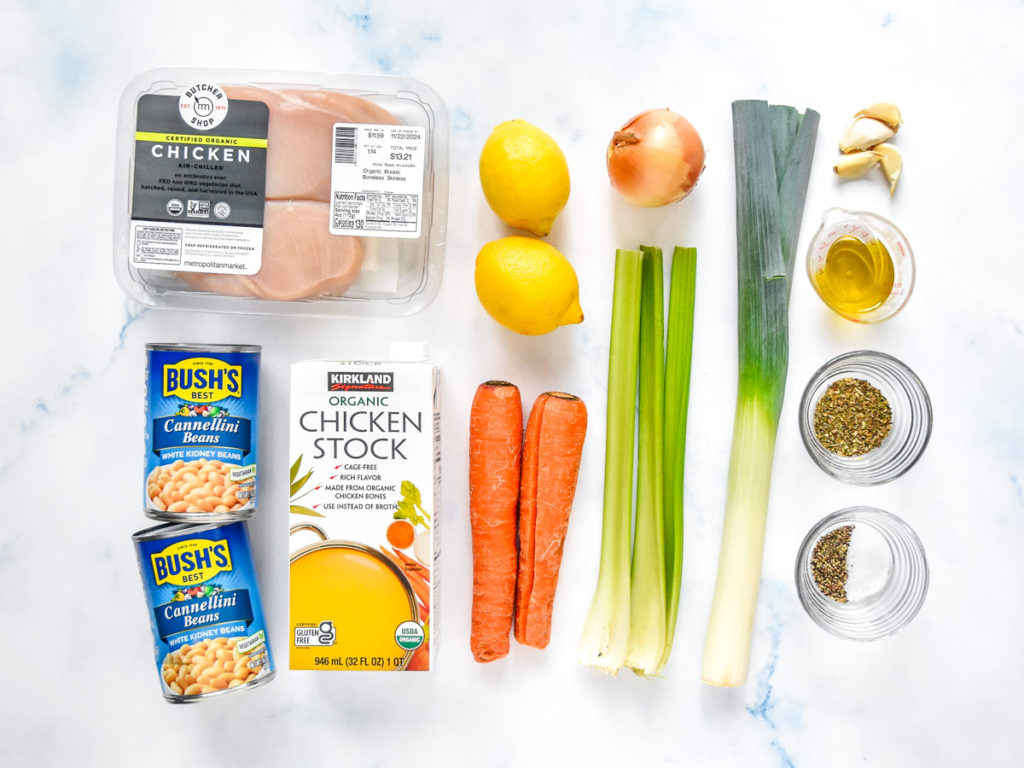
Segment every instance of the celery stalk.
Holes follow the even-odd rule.
[[[818,125],[818,114],[808,109],[802,117],[791,108],[770,107],[762,101],[733,102],[734,139],[736,170],[739,313],[739,383],[720,558],[702,665],[702,680],[713,685],[734,686],[744,683],[749,665],[750,642],[760,576],[775,441],[785,388],[788,360],[788,307],[795,252]]]
[[[616,257],[609,362],[604,498],[600,563],[597,587],[585,624],[578,651],[578,659],[581,664],[591,665],[615,675],[625,662],[630,630],[630,539],[632,508],[633,454],[635,431],[641,291],[642,253],[635,250],[617,250]]]
[[[667,663],[673,644],[680,599],[684,535],[684,509],[683,505],[685,450],[692,352],[696,278],[696,249],[676,246],[672,261],[665,367],[664,442],[664,527],[666,591],[666,633],[661,665]]]
[[[629,643],[625,664],[641,676],[653,676],[659,672],[665,643],[665,598],[663,477],[664,391],[664,337],[663,262],[661,249],[641,246],[643,257],[640,308],[639,373],[639,416],[636,507],[631,579]]]

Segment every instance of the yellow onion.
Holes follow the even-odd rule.
[[[705,152],[701,138],[691,123],[683,117],[667,109],[657,109],[644,112],[631,119],[615,133],[608,147],[606,161],[612,187],[627,200],[635,205],[645,207],[657,207],[681,200],[692,190],[704,168]]]

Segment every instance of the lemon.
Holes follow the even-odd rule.
[[[511,236],[485,244],[476,258],[475,282],[478,298],[485,309],[497,322],[518,333],[529,335],[545,334],[560,326],[582,322],[583,314],[579,301],[579,286],[577,276],[571,264],[557,249],[542,241],[522,236]]]
[[[556,142],[546,132],[523,120],[513,120],[502,123],[495,128],[485,143],[480,157],[479,170],[482,187],[488,203],[494,212],[508,225],[526,230],[537,236],[545,236],[550,232],[554,219],[564,207],[569,197],[570,187],[568,168],[564,155]]]

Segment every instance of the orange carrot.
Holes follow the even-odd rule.
[[[552,611],[565,538],[577,482],[587,424],[587,414],[584,402],[571,394],[550,392],[539,396],[531,411],[526,431],[520,491],[519,555],[516,597],[515,636],[518,642],[538,648],[546,647],[550,639]]]
[[[489,662],[508,655],[513,614],[516,574],[516,513],[519,491],[522,449],[523,417],[519,390],[512,384],[502,381],[488,381],[478,387],[471,410],[469,441],[470,445],[469,466],[470,518],[473,548],[473,595],[470,646],[476,662]]]
[[[393,548],[394,554],[401,560],[404,565],[404,569],[408,572],[415,572],[427,582],[430,580],[429,568],[420,563],[399,550]]]
[[[543,393],[536,400],[530,412],[525,432],[520,488],[518,534],[519,552],[516,585],[516,607],[514,625],[514,634],[518,642],[524,643],[529,597],[533,588],[537,502],[538,456],[537,448],[544,405],[550,398],[550,393]]]
[[[417,605],[420,619],[421,623],[429,620],[430,612],[429,607],[424,603],[420,600],[417,600]]]
[[[429,669],[429,642],[425,642],[413,653],[406,667],[406,671],[425,671]]]
[[[429,605],[430,599],[430,592],[429,585],[420,577],[418,573],[410,572],[404,565],[402,561],[386,550],[381,550],[385,556],[389,558],[402,572],[406,574],[409,583],[418,598],[425,603]]]
[[[406,548],[413,545],[415,532],[413,526],[406,520],[396,520],[388,526],[386,533],[387,540],[396,548]]]
[[[429,585],[422,577],[419,572],[404,569],[411,586],[419,599],[424,603],[429,605],[430,591]]]

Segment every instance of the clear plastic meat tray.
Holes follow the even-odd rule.
[[[115,163],[114,266],[118,281],[128,296],[145,306],[236,313],[387,316],[411,315],[427,305],[441,285],[446,232],[448,155],[448,129],[445,107],[435,91],[415,80],[391,76],[192,69],[158,69],[137,76],[126,88],[120,102]]]

